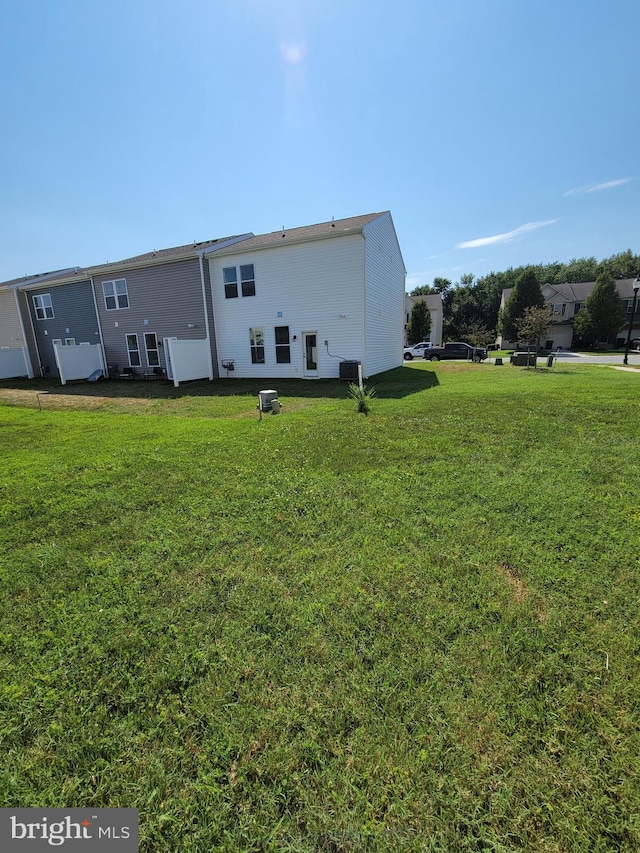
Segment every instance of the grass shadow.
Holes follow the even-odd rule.
[[[29,391],[40,394],[107,399],[117,399],[126,398],[143,400],[176,399],[187,397],[202,397],[257,396],[259,391],[269,388],[275,388],[281,397],[343,399],[347,397],[348,383],[338,379],[316,379],[312,380],[275,378],[199,380],[183,383],[177,388],[169,381],[112,380],[108,378],[92,384],[82,380],[70,382],[63,386],[57,379],[45,378],[30,379],[0,380],[0,391]],[[377,398],[401,398],[438,385],[437,375],[432,370],[417,370],[401,367],[374,376],[364,382],[375,389]]]

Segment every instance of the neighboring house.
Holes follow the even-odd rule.
[[[259,235],[213,253],[205,251],[210,273],[219,375],[265,378],[332,378],[340,376],[340,361],[360,361],[365,377],[402,365],[405,268],[391,216],[388,211]]]
[[[540,339],[540,346],[549,350],[558,348],[569,349],[574,343],[574,318],[581,309],[595,286],[595,282],[580,282],[582,283],[544,284],[541,289],[547,306],[550,312],[550,323],[545,337]],[[617,290],[630,319],[633,301],[633,289],[634,279],[616,280]],[[625,345],[629,328],[628,319],[617,334],[615,345],[621,347]],[[631,337],[640,337],[640,305],[637,305]],[[511,342],[498,336],[498,345],[502,348],[511,348],[516,346],[516,342]],[[513,289],[505,289],[502,293],[500,307],[502,311]]]
[[[209,290],[208,265],[202,262],[203,253],[230,246],[253,235],[246,234],[154,251],[123,260],[85,269],[92,279],[107,365],[120,373],[127,367],[140,374],[160,367],[172,375],[166,344],[167,339],[186,341],[201,341],[200,354],[207,362],[206,370],[200,369],[201,378],[216,376],[214,368],[216,347]]]
[[[431,329],[429,335],[429,340],[438,346],[442,344],[443,340],[443,308],[442,295],[439,293],[425,295],[411,296],[405,293],[405,337],[404,342],[407,343],[406,336],[406,330],[409,323],[413,307],[417,302],[422,301],[426,302],[431,318]]]
[[[20,376],[32,377],[41,375],[41,361],[33,321],[29,310],[28,297],[24,294],[24,289],[42,287],[46,290],[58,278],[74,271],[70,268],[11,280],[0,284],[0,353],[0,378],[10,378]],[[51,313],[49,308],[44,313]]]
[[[60,377],[54,353],[54,345],[71,346],[82,344],[100,345],[100,334],[91,282],[85,271],[77,268],[58,273],[47,281],[19,285],[20,298],[23,315],[28,315],[37,354],[40,375]]]

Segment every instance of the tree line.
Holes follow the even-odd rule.
[[[493,342],[500,330],[510,339],[507,331],[515,332],[513,324],[509,329],[501,329],[504,319],[499,317],[502,291],[509,288],[513,289],[527,275],[530,285],[535,278],[538,288],[546,283],[557,284],[595,281],[604,276],[612,280],[634,278],[640,274],[640,256],[628,250],[600,261],[593,257],[572,260],[567,263],[558,262],[509,268],[502,272],[493,272],[478,278],[469,273],[461,276],[458,282],[443,278],[434,278],[433,283],[419,286],[410,292],[411,296],[440,293],[443,301],[443,338],[450,340],[465,340],[476,345],[485,345]],[[593,328],[577,329],[586,343],[595,333]],[[521,308],[543,304],[541,294]],[[429,338],[424,335],[417,340]]]

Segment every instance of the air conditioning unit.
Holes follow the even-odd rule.
[[[343,380],[349,380],[347,381],[357,382],[359,377],[358,374],[358,369],[361,363],[360,361],[354,361],[341,361],[339,365],[339,378]]]
[[[261,412],[271,411],[273,401],[278,399],[278,391],[269,389],[260,391],[258,395],[259,399],[259,407]]]

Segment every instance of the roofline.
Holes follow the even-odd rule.
[[[214,252],[218,250],[216,246],[212,246],[207,249],[197,249],[193,247],[180,254],[156,258],[152,258],[134,262],[129,262],[125,259],[103,265],[98,265],[84,268],[91,276],[105,272],[130,269],[137,269],[149,266],[156,266],[191,259],[196,260],[206,252]],[[237,242],[248,239],[256,235],[249,233],[221,241],[220,248],[224,248],[233,245]]]
[[[178,255],[168,256],[129,263],[125,260],[99,266],[69,268],[70,272],[76,269],[78,273],[47,282],[44,278],[38,281],[28,280],[24,283],[15,283],[11,285],[7,285],[7,289],[33,290],[45,282],[49,286],[57,286],[82,281],[90,281],[94,275],[99,275],[105,272],[116,272],[162,265],[191,259],[196,260],[206,252],[214,253],[217,247],[213,246],[208,249],[193,249]],[[252,232],[221,241],[221,248],[225,248],[255,236]]]
[[[38,289],[42,287],[53,287],[64,284],[82,282],[87,282],[91,279],[89,273],[85,274],[84,270],[80,270],[77,275],[39,283],[23,284],[19,284],[13,285],[14,289],[26,292]]]
[[[283,245],[292,245],[319,241],[339,237],[350,236],[364,233],[364,224],[363,226],[340,230],[339,232],[288,238]],[[257,246],[245,247],[240,246],[239,249],[246,253],[253,252],[275,248],[282,244],[275,242]],[[230,247],[219,252],[207,251],[203,253],[206,258],[210,254],[230,255],[238,253]],[[267,235],[255,235],[259,237]],[[279,232],[270,232],[276,234]]]
[[[30,287],[34,287],[41,283],[49,283],[53,277],[64,272],[70,272],[81,268],[76,266],[43,274],[39,277],[35,276],[26,276],[23,281],[13,281],[13,283],[0,283],[0,289],[7,290],[16,290]]]

